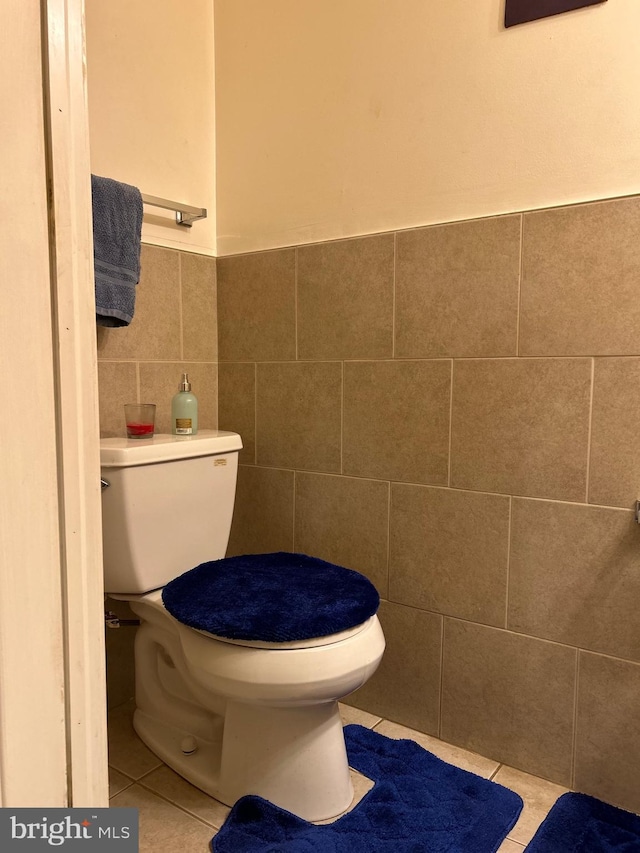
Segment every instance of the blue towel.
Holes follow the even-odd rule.
[[[136,286],[140,277],[140,258],[143,206],[141,192],[135,187],[106,178],[91,175],[92,197],[95,282],[96,308],[96,320],[99,325],[111,327],[128,325],[133,319],[135,304]]]

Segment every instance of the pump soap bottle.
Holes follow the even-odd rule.
[[[183,373],[178,392],[172,399],[171,412],[172,434],[180,436],[191,436],[197,434],[198,426],[198,405],[197,398],[191,392],[191,384],[187,373]]]

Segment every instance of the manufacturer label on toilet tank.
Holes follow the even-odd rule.
[[[53,849],[91,853],[138,853],[138,810],[134,808],[69,808],[0,808],[0,850],[14,852],[49,851]]]

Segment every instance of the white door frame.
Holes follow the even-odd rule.
[[[63,620],[65,628],[66,720],[69,769],[69,805],[106,805],[108,794],[106,732],[106,687],[104,633],[104,595],[102,561],[97,364],[88,116],[86,82],[84,0],[45,0],[45,80],[49,146],[49,173],[54,231],[52,238],[52,280],[54,331],[57,353],[58,460],[63,564],[62,581]]]
[[[0,142],[5,167],[0,178],[0,285],[0,358],[6,385],[0,397],[0,806],[103,806],[108,804],[105,679],[96,352],[87,117],[85,83],[83,0],[3,0],[3,28],[0,44]]]

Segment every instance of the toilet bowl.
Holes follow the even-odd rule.
[[[136,688],[134,726],[141,739],[169,766],[202,790],[230,806],[244,794],[257,794],[309,821],[334,817],[348,808],[353,795],[337,702],[366,682],[378,666],[384,650],[384,638],[376,613],[379,597],[363,575],[304,555],[286,553],[224,558],[231,524],[240,438],[234,433],[207,431],[187,440],[163,435],[143,442],[107,438],[101,442],[101,472],[108,485],[103,492],[105,590],[113,597],[127,600],[140,619],[135,646]]]

